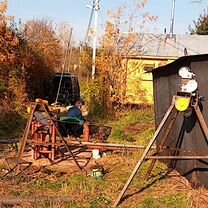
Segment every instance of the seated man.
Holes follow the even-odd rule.
[[[84,122],[83,125],[83,129],[84,141],[88,142],[89,140],[89,127],[88,123],[87,123],[82,115],[82,113],[81,108],[82,104],[79,100],[72,103],[73,106],[74,104],[74,106],[70,108],[67,114],[67,117],[74,118],[76,118]]]

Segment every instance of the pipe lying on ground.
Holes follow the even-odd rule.
[[[88,147],[89,148],[96,148],[98,147],[112,149],[116,149],[120,148],[127,149],[144,149],[147,147],[145,146],[135,145],[121,144],[105,143],[101,143],[85,142],[81,142],[81,143],[77,141],[71,141],[66,143],[70,144],[68,145],[84,146]],[[152,147],[152,149],[156,149],[156,147]]]

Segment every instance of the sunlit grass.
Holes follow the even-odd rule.
[[[186,193],[182,192],[173,195],[173,194],[165,196],[154,196],[150,197],[150,196],[145,197],[142,201],[138,206],[137,208],[188,208],[188,202],[186,197]]]
[[[153,109],[149,109],[138,110],[134,110],[130,111],[130,110],[123,112],[120,116],[119,114],[119,119],[111,123],[112,127],[112,133],[109,139],[110,142],[131,143],[133,143],[141,145],[147,145],[149,140],[151,139],[154,133],[154,128],[155,130],[154,123],[154,114]]]
[[[67,201],[55,201],[48,199],[44,199],[25,207],[47,207],[51,208],[55,207],[84,208],[103,208],[112,207],[112,205],[131,174],[133,169],[141,156],[143,150],[138,150],[134,152],[125,151],[115,154],[110,153],[98,160],[97,162],[104,167],[106,173],[103,178],[93,178],[90,174],[89,168],[83,173],[77,172],[70,174],[58,175],[53,167],[43,169],[42,172],[45,177],[34,177],[29,180],[26,178],[14,178],[13,180],[14,186],[8,186],[6,190],[8,195],[25,199],[35,196],[37,198],[42,195],[49,196],[56,198],[66,197]],[[123,201],[119,207],[144,208],[188,208],[187,203],[187,198],[185,192],[180,193],[172,191],[168,192],[158,192],[157,190],[161,183],[161,178],[167,170],[166,164],[159,162],[157,162],[152,172],[152,177],[147,181],[144,180],[150,161],[143,164],[136,175],[125,195],[127,198]],[[109,142],[136,144],[146,146],[154,132],[154,114],[152,109],[144,109],[140,110],[126,111],[121,113],[116,120],[108,121],[108,125],[112,125],[112,133],[108,141]],[[167,181],[163,180],[162,185],[169,186]]]

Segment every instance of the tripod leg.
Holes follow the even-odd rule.
[[[208,128],[205,121],[203,116],[199,107],[199,105],[195,105],[194,108],[199,121],[202,128],[202,129],[208,143]]]
[[[29,132],[30,128],[33,118],[33,116],[37,106],[37,103],[36,103],[31,112],[30,115],[28,122],[27,122],[25,130],[21,141],[20,146],[18,153],[17,157],[18,156],[19,158],[23,158],[22,157],[25,147],[27,140],[27,139]]]
[[[172,128],[174,124],[178,114],[178,111],[176,111],[171,120],[170,124],[168,126],[164,136],[162,139],[162,140],[157,152],[158,153],[162,150],[166,142]],[[145,179],[146,180],[148,180],[151,173],[157,160],[155,159],[154,158],[151,162],[150,166],[146,174]]]
[[[125,193],[133,179],[136,174],[138,170],[142,164],[145,158],[145,157],[148,153],[155,141],[162,128],[167,120],[172,111],[174,107],[175,102],[175,98],[173,98],[172,102],[166,113],[158,127],[153,137],[150,141],[148,145],[142,155],[135,167],[133,171],[125,185],[120,193],[113,206],[113,207],[117,207],[121,199]]]

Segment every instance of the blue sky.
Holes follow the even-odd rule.
[[[92,2],[92,0],[8,0],[8,10],[7,14],[15,17],[15,20],[22,19],[22,22],[33,19],[38,18],[47,17],[57,23],[62,22],[68,22],[73,28],[73,36],[76,41],[83,41],[86,32],[90,14],[90,9],[86,8],[86,5],[90,5]],[[192,3],[192,1],[198,1],[196,0],[176,0],[175,20],[174,29],[174,33],[179,34],[185,34],[188,30],[188,25],[193,25],[193,20],[197,20],[199,16],[208,5],[208,0],[201,0],[201,4],[197,3]],[[163,33],[165,28],[167,28],[167,32],[169,32],[170,25],[171,13],[172,0],[147,0],[148,2],[144,10],[149,11],[151,15],[157,15],[158,19],[154,26],[154,30],[156,28],[157,33]],[[101,25],[103,25],[106,20],[107,16],[107,11],[114,11],[116,8],[131,0],[100,0],[100,6],[99,25]],[[103,26],[99,26],[99,30],[101,34]],[[151,27],[150,25],[148,32],[151,32]]]

